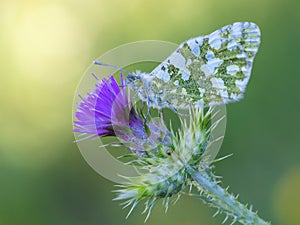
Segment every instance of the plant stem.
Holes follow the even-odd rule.
[[[233,223],[237,221],[242,224],[249,225],[270,225],[270,223],[265,221],[258,216],[256,212],[254,212],[245,205],[241,204],[236,197],[231,194],[225,189],[218,185],[215,179],[210,170],[202,172],[186,164],[186,169],[193,179],[195,181],[199,184],[202,192],[200,197],[204,200],[204,202],[216,208],[217,208],[218,212],[222,213],[222,212],[226,214],[225,222],[229,216],[233,218]]]

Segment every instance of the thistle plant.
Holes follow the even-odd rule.
[[[249,207],[240,203],[237,197],[230,193],[220,185],[220,178],[214,175],[212,163],[206,153],[210,145],[217,140],[212,140],[212,132],[219,125],[220,120],[214,121],[213,108],[189,107],[189,117],[180,119],[180,127],[176,132],[173,128],[168,129],[162,116],[158,119],[151,119],[151,115],[145,116],[140,109],[134,107],[126,91],[125,83],[121,74],[120,86],[112,75],[107,79],[99,80],[94,90],[85,97],[81,97],[81,102],[77,107],[76,118],[74,132],[80,132],[82,139],[96,137],[115,136],[119,138],[120,144],[129,149],[133,154],[134,158],[130,163],[137,165],[142,171],[137,177],[124,177],[124,183],[118,186],[116,200],[122,201],[123,208],[130,207],[127,218],[139,203],[145,204],[146,221],[149,217],[153,208],[158,200],[162,199],[167,212],[171,200],[175,202],[184,194],[194,196],[200,199],[209,206],[216,209],[216,214],[225,214],[224,224],[229,219],[234,223],[262,225],[270,224],[262,219]]]

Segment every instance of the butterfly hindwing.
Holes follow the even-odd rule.
[[[237,101],[242,97],[251,74],[252,65],[255,54],[257,53],[260,42],[260,31],[257,25],[247,22],[238,22],[224,27],[208,35],[190,39],[180,45],[178,49],[174,52],[162,63],[150,73],[155,77],[152,82],[153,88],[157,89],[157,91],[164,92],[165,100],[175,107],[186,107],[187,104],[204,105],[208,106]]]

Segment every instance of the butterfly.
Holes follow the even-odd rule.
[[[198,107],[203,107],[219,105],[237,101],[242,98],[249,80],[252,68],[254,58],[258,50],[260,43],[260,30],[256,24],[249,22],[237,22],[221,28],[208,35],[192,38],[180,44],[176,50],[150,73],[139,72],[133,73],[129,73],[126,79],[126,83],[128,87],[136,92],[141,100],[147,103],[148,107],[152,107],[160,109],[167,107],[174,109],[187,108],[191,105]]]

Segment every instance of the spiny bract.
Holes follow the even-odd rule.
[[[186,185],[191,183],[190,177],[186,171],[186,166],[189,165],[196,169],[200,166],[206,166],[210,163],[201,157],[207,149],[211,132],[220,120],[211,125],[211,110],[205,113],[201,109],[191,112],[192,118],[188,124],[185,120],[181,120],[181,129],[176,133],[171,130],[170,136],[171,140],[170,144],[162,145],[155,151],[151,149],[147,152],[148,154],[138,160],[142,168],[149,172],[143,173],[139,177],[126,178],[127,182],[122,185],[118,185],[122,189],[115,191],[119,193],[115,200],[125,200],[124,204],[126,208],[132,204],[132,207],[127,216],[129,216],[133,209],[143,200],[145,200],[145,212],[148,212],[147,219],[155,203],[158,199],[165,198],[165,206],[167,210],[170,199],[184,189]]]

